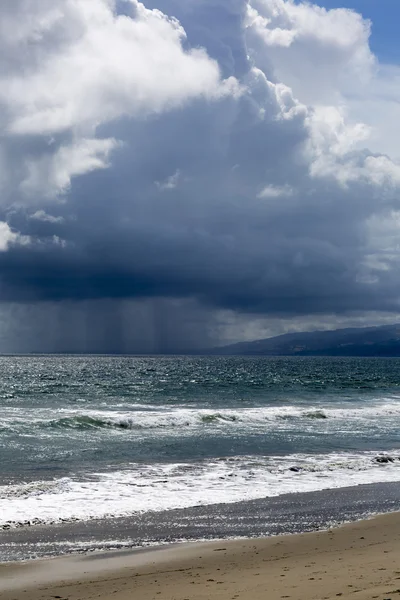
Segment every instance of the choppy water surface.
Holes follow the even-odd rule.
[[[367,483],[400,480],[400,359],[380,359],[181,357],[163,358],[45,356],[41,357],[0,357],[0,526],[13,527],[28,522],[54,523],[58,521],[130,515],[152,511],[278,496],[287,493],[335,488]]]

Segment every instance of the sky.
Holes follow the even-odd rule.
[[[397,0],[321,0],[321,4],[288,0],[84,0],[8,0],[0,5],[0,352],[179,352],[295,331],[398,322],[400,286],[400,48],[395,29],[400,10]]]

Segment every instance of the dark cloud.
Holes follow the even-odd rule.
[[[24,316],[19,315],[18,341],[31,322],[30,344],[42,332],[37,348],[94,351],[165,351],[218,342],[218,334],[211,332],[218,311],[259,316],[289,318],[313,315],[348,315],[362,311],[397,312],[399,274],[394,242],[386,246],[387,225],[397,207],[398,190],[395,170],[374,153],[351,147],[337,150],[347,135],[350,140],[354,131],[337,121],[339,113],[329,113],[321,125],[313,108],[301,104],[275,75],[264,44],[264,59],[260,58],[263,43],[245,32],[247,1],[162,2],[146,2],[147,8],[157,8],[179,19],[186,32],[185,51],[202,46],[219,64],[223,79],[234,75],[242,86],[242,94],[230,93],[213,98],[194,97],[154,116],[107,119],[95,128],[98,139],[115,139],[120,143],[108,157],[109,165],[78,171],[67,190],[57,198],[37,189],[27,202],[18,183],[27,178],[16,165],[5,191],[2,218],[20,237],[0,254],[0,302],[13,307],[10,318],[15,323],[16,306],[24,306]],[[18,157],[48,156],[75,140],[73,129],[53,137],[25,135],[10,140],[6,164],[17,164]],[[134,6],[118,3],[119,13],[135,19]]]

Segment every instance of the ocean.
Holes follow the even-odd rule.
[[[281,521],[299,529],[296,506],[325,506],[323,521],[309,516],[306,529],[340,519],[340,507],[346,503],[350,519],[375,511],[398,509],[400,470],[400,360],[379,358],[191,357],[47,356],[0,357],[0,561],[101,548],[110,548],[133,545],[220,536],[275,533]],[[334,497],[337,510],[327,508]],[[367,506],[365,498],[374,496]]]

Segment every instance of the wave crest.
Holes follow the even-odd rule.
[[[268,427],[289,428],[297,427],[298,422],[315,421],[315,427],[322,427],[325,420],[336,422],[344,421],[348,425],[351,421],[357,426],[365,427],[371,420],[375,423],[377,419],[391,419],[400,416],[400,402],[375,405],[330,407],[306,406],[281,406],[222,408],[215,410],[211,408],[163,407],[127,411],[101,410],[71,411],[42,411],[38,414],[32,411],[21,415],[14,411],[0,419],[0,434],[11,431],[16,432],[23,430],[42,429],[87,431],[91,430],[142,431],[158,429],[163,430],[172,430],[179,428],[186,430],[202,428],[225,428],[228,432],[229,428],[242,427],[256,429]]]
[[[87,415],[77,415],[79,416],[65,417],[57,420],[53,420],[45,424],[45,426],[58,429],[58,428],[65,429],[63,428],[81,429],[108,428],[131,429],[132,427],[130,422],[123,420],[104,419],[99,417],[94,417]]]

